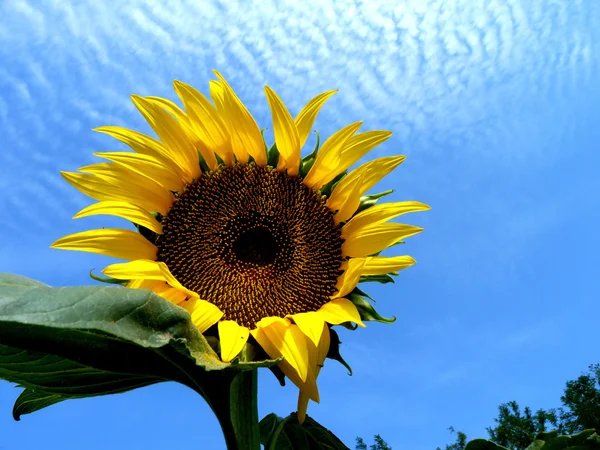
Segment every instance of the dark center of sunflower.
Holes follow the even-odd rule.
[[[157,240],[158,260],[165,262],[175,277],[186,287],[198,293],[201,298],[218,306],[225,313],[224,317],[252,329],[261,318],[272,316],[285,317],[285,315],[318,310],[334,292],[342,261],[342,243],[340,227],[335,225],[332,212],[327,208],[320,194],[305,186],[300,178],[289,176],[270,167],[260,167],[250,164],[231,167],[221,167],[217,171],[203,175],[180,195],[163,221],[163,233]]]
[[[233,252],[238,259],[250,263],[255,263],[261,265],[265,265],[274,263],[278,252],[278,245],[270,230],[266,227],[262,226],[248,230],[242,233],[233,244]]]

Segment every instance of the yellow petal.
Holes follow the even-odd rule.
[[[170,287],[166,283],[162,283],[158,289],[156,287],[154,290],[158,295],[164,298],[175,305],[179,305],[188,299],[188,297],[186,293],[176,288]]]
[[[93,155],[112,161],[116,164],[153,180],[167,190],[178,192],[183,190],[185,184],[179,175],[162,162],[152,156],[130,152],[98,152]]]
[[[405,156],[390,156],[376,159],[361,166],[351,172],[336,186],[327,202],[327,206],[334,211],[338,211],[335,217],[335,224],[348,220],[353,215],[360,204],[360,197],[396,167],[404,161]]]
[[[191,182],[191,178],[183,173],[182,168],[178,166],[171,153],[162,143],[150,137],[138,132],[120,127],[113,126],[97,127],[93,130],[102,133],[107,134],[124,143],[138,153],[144,155],[150,156],[161,162],[183,181]]]
[[[286,359],[277,364],[278,366],[287,377],[297,386],[301,389],[304,389],[311,400],[319,401],[318,391],[316,388],[316,384],[311,385],[307,385],[305,380],[300,379],[297,369],[292,366]],[[252,335],[269,356],[272,359],[278,359],[284,356],[281,352],[271,341],[263,329],[260,327],[250,331]],[[311,342],[303,335],[303,339],[305,343]]]
[[[308,312],[304,313],[300,313],[289,316],[293,319],[296,324],[305,335],[317,346],[319,342],[323,331],[324,321],[323,317],[316,312]]]
[[[224,104],[225,98],[224,90],[222,85],[220,81],[214,80],[210,80],[209,85],[209,89],[211,98],[218,112],[219,111],[223,111],[225,106]]]
[[[166,111],[156,104],[151,101],[136,95],[131,96],[133,102],[137,108],[144,116],[157,135],[169,150],[173,159],[192,180],[198,178],[201,174],[197,149],[190,140],[185,131],[180,123]]]
[[[280,163],[277,165],[279,170],[287,169],[289,175],[294,176],[298,174],[300,161],[300,141],[297,128],[291,116],[284,103],[270,87],[265,86],[264,89],[272,114],[275,141],[280,155]]]
[[[162,281],[142,279],[134,279],[128,281],[127,286],[128,288],[139,289],[146,289],[151,290],[158,295],[177,305],[183,302],[187,299],[186,293],[170,286],[166,283]]]
[[[377,256],[371,257],[364,258],[364,265],[360,274],[365,276],[386,274],[392,272],[398,271],[411,266],[417,262],[412,257],[408,256],[382,257]]]
[[[316,386],[316,380],[323,365],[330,346],[330,335],[329,328],[324,322],[321,336],[322,336],[316,348],[316,365],[314,368],[315,388]],[[300,389],[298,401],[298,419],[301,424],[303,423],[306,417],[308,402],[312,397],[308,390]]]
[[[297,325],[291,324],[289,320],[285,319],[277,318],[279,320],[271,320],[267,322],[260,321],[256,326],[261,329],[272,345],[278,350],[285,359],[296,371],[301,381],[305,382],[308,371],[308,360],[309,356],[304,335]],[[258,343],[262,346],[262,342]]]
[[[194,88],[180,81],[175,81],[174,86],[177,93],[181,99],[191,119],[191,126],[208,149],[217,154],[224,161],[227,166],[232,166],[234,163],[234,156],[231,144],[229,133],[225,124],[218,114],[216,109],[205,96]]]
[[[216,105],[218,110],[222,118],[227,125],[230,133],[233,150],[238,159],[243,158],[245,154],[250,154],[254,159],[258,166],[265,166],[267,161],[264,141],[257,125],[253,117],[226,81],[219,72],[214,71],[221,83],[220,86],[223,91],[223,100],[222,104],[223,110],[219,111],[219,104]],[[243,164],[248,159],[239,161]]]
[[[127,201],[150,211],[159,212],[164,215],[168,212],[175,199],[171,192],[150,179],[112,163],[100,163],[79,168],[80,171],[89,174],[87,178],[83,174],[62,173],[65,178],[78,189],[88,195],[98,200],[108,200]]]
[[[162,226],[153,216],[144,209],[126,202],[118,201],[101,201],[85,208],[78,212],[73,218],[75,219],[95,215],[111,215],[124,218],[134,223],[145,227],[153,231],[158,234],[162,234]]]
[[[367,227],[377,224],[382,223],[406,213],[430,210],[431,208],[426,204],[414,201],[404,201],[406,202],[387,203],[373,206],[355,215],[342,229],[342,239],[348,239],[355,235],[360,234],[361,230]]]
[[[178,122],[188,125],[190,124],[190,119],[186,114],[180,107],[170,100],[161,97],[151,96],[146,96],[145,99],[154,103],[158,105],[164,109],[176,118]]]
[[[323,317],[325,321],[333,325],[340,324],[346,322],[353,322],[365,328],[365,326],[360,318],[359,312],[354,304],[350,300],[343,298],[339,298],[330,301],[321,307],[318,311]]]
[[[189,118],[178,106],[169,100],[158,97],[149,96],[144,98],[165,110],[173,116],[174,116],[186,138],[185,140],[192,144],[193,147],[201,154],[210,170],[214,170],[217,168],[218,164],[213,150],[210,150],[206,144],[200,139]]]
[[[142,289],[153,290],[157,285],[166,284],[159,281],[154,280],[138,279],[132,279],[134,280],[129,280],[126,286],[127,288],[138,289]]]
[[[348,140],[360,127],[363,122],[356,122],[345,127],[333,134],[322,146],[319,150],[316,160],[304,180],[304,184],[309,187],[313,187],[318,189],[325,184],[330,181],[341,172],[336,171],[340,165],[342,149]]]
[[[365,262],[365,258],[353,258],[343,262],[341,268],[345,272],[338,278],[336,287],[338,291],[331,297],[335,298],[344,297],[356,287],[359,281]]]
[[[222,361],[229,362],[235,358],[240,352],[248,340],[249,334],[248,328],[238,325],[237,322],[228,320],[218,322],[218,331],[219,335]]]
[[[404,224],[390,223],[382,223],[363,228],[360,232],[348,237],[342,245],[342,252],[344,256],[355,257],[362,257],[375,254],[383,250],[407,237],[417,234],[423,230],[422,228]]]
[[[106,228],[87,231],[73,234],[60,238],[51,245],[52,248],[90,252],[127,260],[146,259],[156,259],[157,253],[157,249],[155,245],[151,243],[138,233],[130,230]]]
[[[102,271],[104,274],[113,278],[126,280],[137,279],[145,279],[165,281],[170,286],[186,293],[189,298],[197,298],[198,294],[184,287],[172,274],[165,263],[147,259],[140,259],[132,261],[128,263],[119,263],[108,266]]]
[[[296,117],[294,121],[297,128],[301,147],[305,144],[315,120],[321,108],[327,100],[329,98],[337,92],[337,90],[331,90],[318,95],[309,101]]]
[[[190,314],[192,322],[201,334],[205,332],[222,318],[224,314],[217,306],[207,301],[199,299],[192,299],[179,305],[187,310]]]
[[[124,263],[118,263],[107,266],[102,272],[106,275],[116,279],[127,280],[132,280],[136,279],[145,280],[166,281],[165,276],[161,270],[158,261],[146,259],[139,259]]]
[[[350,137],[346,142],[341,152],[339,165],[335,170],[338,174],[343,172],[360,160],[363,156],[389,138],[392,134],[391,132],[375,130],[376,131],[368,131]]]

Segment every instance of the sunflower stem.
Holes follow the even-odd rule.
[[[226,377],[225,382],[212,384],[210,392],[205,392],[207,399],[221,426],[228,450],[260,450],[260,440],[257,401],[257,369],[240,372],[232,378]]]

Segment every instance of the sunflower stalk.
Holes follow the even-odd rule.
[[[209,385],[210,389],[202,389],[201,395],[205,398],[220,423],[228,450],[260,450],[260,440],[257,401],[257,369],[237,372],[229,371],[222,371],[214,374],[215,381]],[[203,379],[202,386],[208,386]]]

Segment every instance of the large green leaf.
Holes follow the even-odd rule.
[[[296,413],[292,413],[289,417],[282,418],[272,413],[263,418],[260,423],[260,438],[265,450],[350,450],[332,432],[325,428],[308,416],[302,425],[299,424]]]
[[[234,367],[222,362],[204,338],[193,325],[187,312],[149,291],[108,286],[52,288],[32,280],[10,274],[0,274],[0,378],[17,383],[26,389],[17,401],[13,412],[16,418],[63,400],[121,392],[159,382],[173,380],[187,385],[199,392],[214,407],[218,400],[219,385],[227,393],[234,375],[240,370],[254,369],[262,364],[239,364]],[[274,361],[267,361],[261,365],[272,365]]]
[[[60,402],[69,398],[67,398],[56,394],[48,393],[38,390],[26,389],[25,388],[17,399],[13,408],[13,416],[15,420],[20,420],[20,415],[31,413]]]
[[[464,450],[508,450],[507,448],[494,443],[491,441],[484,439],[474,439],[465,446]]]

